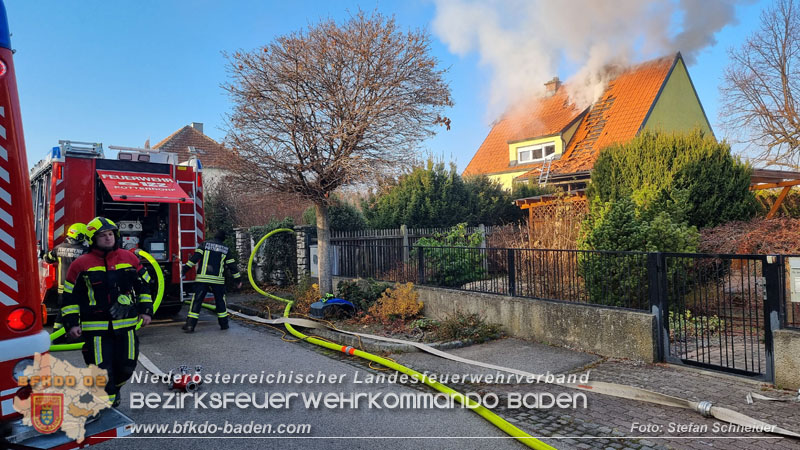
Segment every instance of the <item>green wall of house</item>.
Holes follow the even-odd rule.
[[[673,70],[657,100],[643,128],[648,130],[673,131],[679,131],[690,130],[696,127],[707,133],[712,133],[711,127],[704,113],[701,105],[692,85],[689,75],[682,58],[679,58]]]

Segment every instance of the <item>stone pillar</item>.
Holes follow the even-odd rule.
[[[296,226],[294,229],[296,234],[297,250],[297,273],[298,279],[304,276],[310,276],[311,268],[311,262],[310,247],[315,227],[313,226]]]
[[[244,267],[240,267],[240,270],[246,270],[246,265],[252,251],[252,240],[248,228],[234,228],[235,236],[235,244],[237,253],[240,257],[238,259],[240,264],[244,264]]]

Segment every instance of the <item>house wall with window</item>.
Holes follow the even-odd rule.
[[[546,157],[557,158],[563,153],[564,147],[564,142],[560,135],[553,135],[544,137],[516,142],[509,144],[509,160],[512,165],[518,164],[519,165],[543,161]]]

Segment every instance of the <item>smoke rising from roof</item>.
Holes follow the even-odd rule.
[[[563,0],[436,0],[436,16],[433,23],[434,32],[453,52],[462,56],[476,51],[479,55],[481,64],[490,68],[492,76],[489,92],[489,117],[496,118],[515,102],[544,94],[544,84],[562,69],[578,68],[565,84],[571,99],[582,109],[598,99],[609,80],[627,66],[648,59],[680,52],[689,65],[701,50],[716,43],[715,34],[727,25],[736,23],[734,6],[744,0]]]

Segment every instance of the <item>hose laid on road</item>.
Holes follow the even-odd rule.
[[[695,402],[631,386],[595,381],[584,384],[562,383],[557,384],[570,388],[631,400],[635,400],[696,411],[705,416],[712,416],[720,420],[744,427],[766,430],[772,430],[771,433],[798,438],[799,434],[747,416],[726,408],[714,406],[708,401]],[[337,329],[322,323],[306,319],[284,317],[270,320],[243,314],[231,311],[230,314],[244,319],[269,325],[290,324],[307,328],[324,329],[355,336],[382,341],[412,345],[421,350],[440,357],[459,362],[476,366],[518,375],[524,378],[538,379],[545,378],[540,374],[535,374],[525,371],[486,363],[456,356],[442,351],[421,343]]]
[[[326,348],[362,358],[382,365],[415,378],[438,391],[446,394],[478,414],[507,434],[513,437],[530,448],[545,450],[555,450],[555,448],[531,436],[473,400],[445,385],[429,378],[423,374],[385,358],[347,346],[343,346],[306,335],[298,331],[287,321],[283,324],[292,335],[310,343]],[[290,310],[294,302],[268,293],[259,288],[252,277],[252,265],[254,257],[264,241],[275,234],[282,232],[294,233],[292,229],[282,228],[271,231],[261,238],[252,251],[249,259],[247,268],[248,278],[253,288],[258,292],[263,295],[287,304],[282,317],[289,319]]]
[[[243,316],[248,319],[271,324],[283,324],[294,336],[333,350],[340,351],[366,359],[407,374],[415,373],[421,376],[421,374],[384,358],[346,346],[342,346],[307,336],[295,330],[290,324],[311,328],[326,328],[342,333],[384,341],[409,344],[437,356],[464,363],[539,379],[541,375],[515,369],[494,365],[459,357],[420,343],[335,329],[321,323],[303,319],[288,318],[288,314],[293,302],[268,293],[258,287],[252,276],[252,263],[257,250],[267,238],[279,232],[294,232],[289,229],[276,229],[264,236],[253,249],[248,264],[248,279],[255,290],[261,294],[287,304],[283,319],[268,320],[236,313],[235,316]],[[800,438],[800,434],[750,417],[727,408],[714,406],[708,401],[696,402],[631,386],[595,381],[584,384],[561,383],[566,387],[631,400],[635,400],[696,411],[705,417],[712,417],[733,424],[775,434],[796,438]],[[490,411],[486,411],[530,439],[534,439]],[[487,417],[476,409],[476,412],[512,436],[517,437]],[[527,440],[517,439],[530,446]],[[425,381],[430,387],[439,388]],[[536,440],[543,445],[548,445]]]
[[[140,249],[135,249],[134,253],[138,256],[144,257],[154,269],[158,286],[156,296],[153,305],[153,315],[157,311],[163,298],[164,288],[164,280],[163,273],[157,261],[148,253]],[[60,344],[51,344],[49,351],[53,352],[57,351],[80,350],[83,346],[83,342]],[[66,333],[65,326],[57,330],[50,335],[51,342],[60,337]],[[140,318],[136,326],[137,330],[141,328],[142,322]]]

